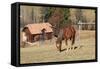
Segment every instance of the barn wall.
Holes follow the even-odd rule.
[[[27,41],[31,42],[35,42],[41,40],[41,36],[42,38],[41,34],[32,34],[34,35],[30,35],[28,38],[30,39]],[[53,39],[52,38],[53,35],[51,31],[50,33],[46,33],[45,40]]]

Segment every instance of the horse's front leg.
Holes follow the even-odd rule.
[[[59,51],[61,52],[62,41],[60,41],[59,46]]]
[[[56,46],[59,51],[58,42],[56,42]]]
[[[57,49],[61,52],[62,41],[58,41],[60,42],[56,41],[56,45]]]

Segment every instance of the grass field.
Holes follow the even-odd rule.
[[[36,42],[31,45],[28,45],[24,48],[20,48],[20,62],[21,64],[28,63],[33,63],[48,62],[55,62],[64,61],[68,61],[83,60],[88,60],[95,59],[95,31],[81,31],[80,34],[80,42],[78,38],[76,38],[76,41],[74,45],[73,46],[74,47],[78,47],[75,49],[69,49],[67,48],[71,46],[70,43],[70,41],[68,41],[69,45],[67,46],[66,47],[64,40],[63,42],[62,49],[66,49],[60,53],[57,49],[55,45],[55,43],[56,39],[54,38],[50,41],[51,40],[46,40],[42,45],[41,42]]]

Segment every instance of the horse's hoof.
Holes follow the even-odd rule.
[[[77,49],[79,47],[74,47],[74,49]]]
[[[62,52],[62,50],[59,50],[59,52]]]
[[[74,47],[71,47],[71,51],[73,48]]]

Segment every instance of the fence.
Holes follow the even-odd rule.
[[[77,40],[79,44],[80,47],[81,45],[81,38],[80,38],[82,34],[80,33],[85,30],[88,31],[94,31],[95,29],[95,23],[94,22],[90,22],[86,23],[82,22],[79,21],[75,26],[77,30]],[[87,33],[87,35],[92,35],[88,33]]]

